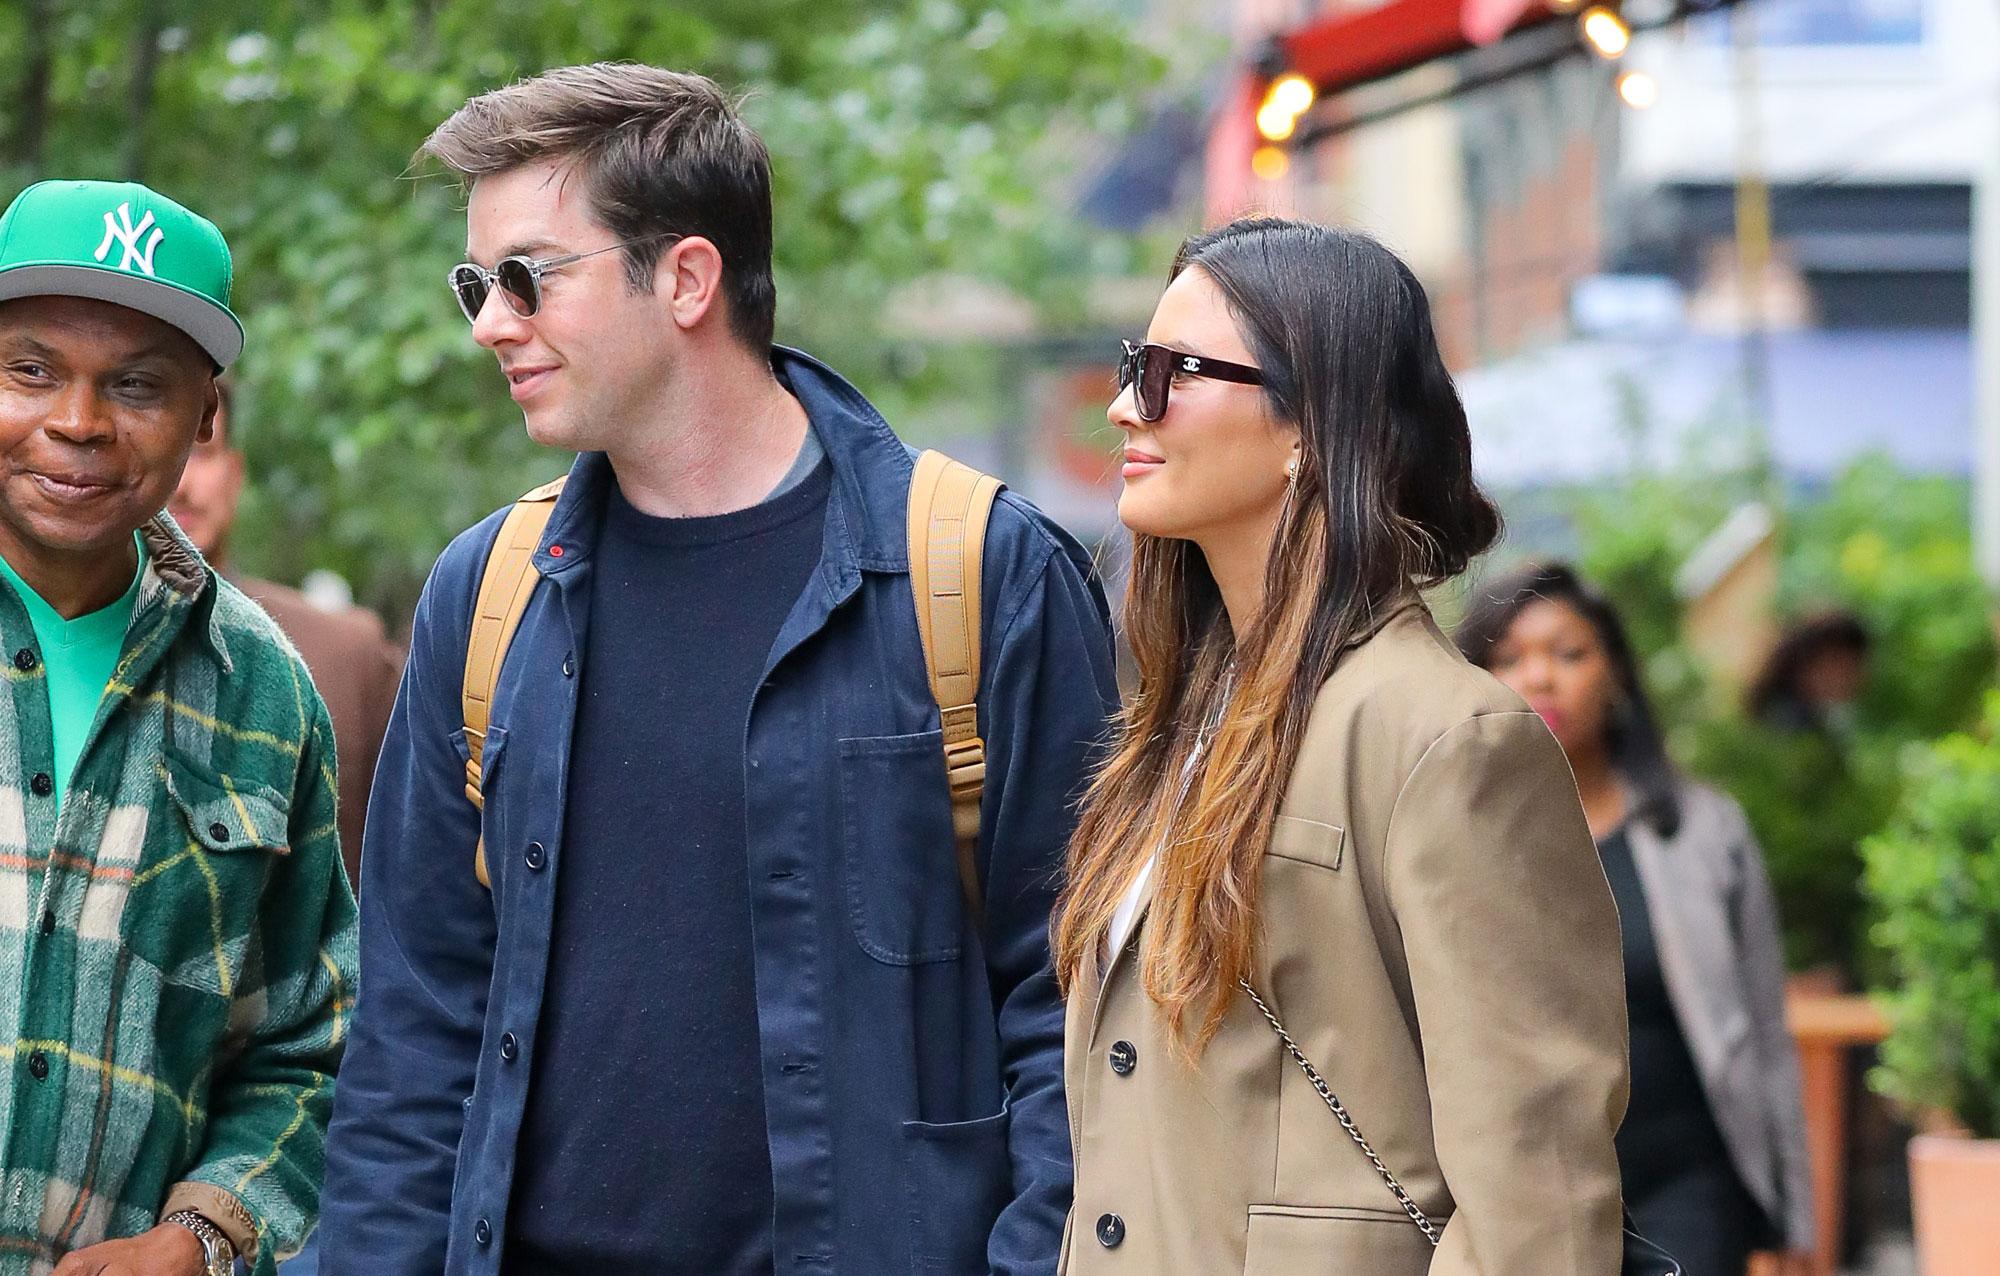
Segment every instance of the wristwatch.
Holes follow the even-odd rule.
[[[236,1255],[233,1244],[223,1232],[205,1216],[192,1209],[181,1209],[168,1215],[161,1221],[178,1225],[193,1233],[202,1244],[205,1266],[203,1276],[234,1276]]]

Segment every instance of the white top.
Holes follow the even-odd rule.
[[[1157,855],[1150,857],[1136,874],[1114,915],[1106,935],[1105,946],[1101,965],[1108,971],[1113,954],[1121,950],[1129,940],[1157,862]]]
[[[1157,865],[1158,855],[1157,849],[1135,875],[1117,909],[1105,934],[1100,966],[1107,977],[1113,957],[1129,941]],[[1197,733],[1195,743],[1181,769],[1172,811],[1177,815],[1186,798],[1193,777],[1213,733],[1220,724],[1233,686],[1235,671],[1232,663],[1225,675],[1224,696]]]

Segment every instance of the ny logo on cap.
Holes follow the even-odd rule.
[[[151,276],[155,274],[153,263],[154,252],[164,237],[164,231],[155,226],[152,211],[147,211],[135,227],[130,215],[129,203],[121,203],[115,211],[104,213],[105,236],[93,255],[97,261],[104,262],[114,243],[118,244],[124,252],[118,268]],[[139,241],[149,228],[153,228],[142,249]]]

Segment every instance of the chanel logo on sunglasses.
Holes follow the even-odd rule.
[[[1258,368],[1195,355],[1155,343],[1136,343],[1128,340],[1121,342],[1125,356],[1119,365],[1118,382],[1121,392],[1130,385],[1134,392],[1134,403],[1141,421],[1156,422],[1164,416],[1176,371],[1189,376],[1250,385],[1263,385],[1263,374]]]

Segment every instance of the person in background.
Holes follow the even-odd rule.
[[[364,819],[375,767],[400,679],[403,655],[376,614],[357,606],[329,612],[295,588],[237,573],[228,559],[229,544],[246,478],[245,456],[234,440],[235,397],[229,379],[218,380],[219,406],[211,437],[195,446],[168,510],[211,565],[269,613],[297,648],[332,716],[339,762],[339,826],[343,858],[351,882],[357,884]]]
[[[1745,696],[1750,716],[1780,731],[1819,734],[1842,739],[1853,729],[1854,708],[1865,686],[1872,638],[1862,621],[1850,612],[1834,610],[1810,617],[1792,626],[1774,649]]]
[[[1463,652],[1525,698],[1549,725],[1569,759],[1622,919],[1631,1043],[1632,1099],[1617,1143],[1627,1202],[1641,1232],[1681,1260],[1688,1276],[1741,1276],[1753,1248],[1810,1248],[1814,1226],[1798,1062],[1786,1022],[1780,931],[1762,856],[1739,806],[1731,799],[1678,773],[1669,760],[1622,624],[1612,604],[1562,564],[1527,567],[1479,588],[1456,637]]]

